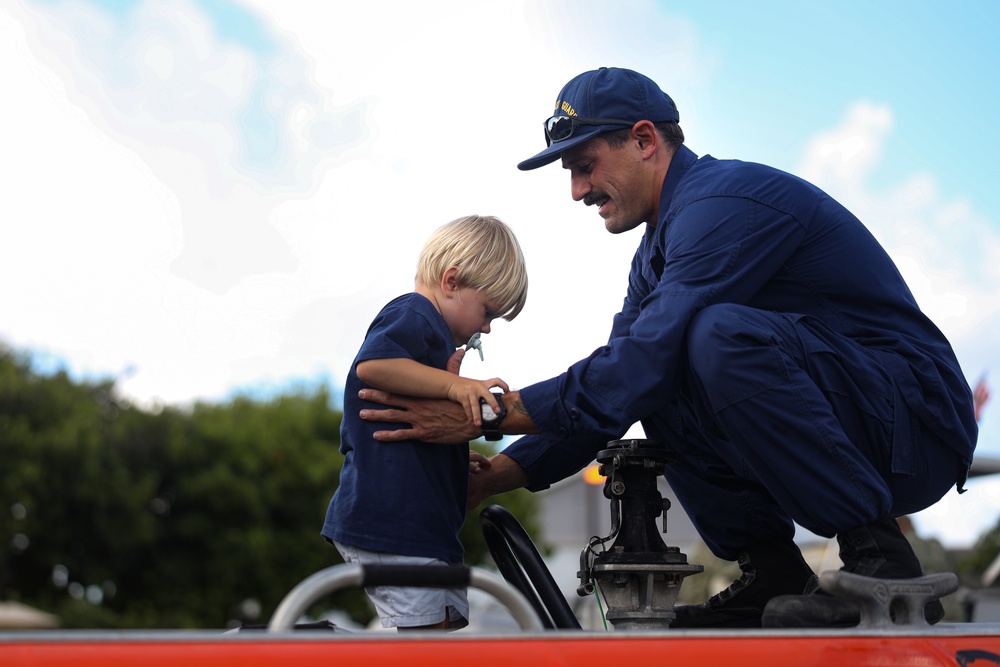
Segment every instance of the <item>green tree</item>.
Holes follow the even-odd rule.
[[[979,537],[969,554],[959,563],[959,573],[973,581],[978,581],[1000,553],[1000,520],[993,527]]]

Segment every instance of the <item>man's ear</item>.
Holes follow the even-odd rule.
[[[647,120],[643,120],[635,124],[632,129],[633,137],[645,157],[652,155],[656,150],[659,144],[660,138],[653,123]]]

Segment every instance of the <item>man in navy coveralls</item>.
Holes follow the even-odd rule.
[[[663,473],[707,545],[721,558],[738,561],[743,575],[727,589],[700,605],[678,607],[673,627],[759,627],[763,625],[849,625],[858,621],[858,606],[815,593],[815,577],[793,541],[794,522],[821,536],[837,537],[845,570],[861,575],[894,579],[919,577],[923,570],[893,518],[929,507],[955,485],[961,491],[971,463],[977,434],[971,391],[947,339],[921,311],[888,254],[856,217],[819,188],[794,176],[762,165],[697,155],[685,146],[674,101],[647,77],[627,69],[603,68],[577,75],[560,91],[553,114],[545,123],[547,148],[517,166],[526,171],[560,160],[569,173],[573,199],[597,208],[611,234],[646,226],[632,263],[626,296],[607,343],[557,377],[503,395],[507,416],[490,427],[506,434],[533,434],[515,441],[470,481],[470,506],[491,495],[521,486],[537,491],[576,472],[636,422],[677,456]],[[368,391],[364,396],[395,408],[362,412],[364,418],[408,422],[413,428],[375,434],[387,441],[406,437],[447,443],[476,437],[459,406]],[[939,602],[924,609],[932,623],[941,618]]]

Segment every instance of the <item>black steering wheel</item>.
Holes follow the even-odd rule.
[[[490,505],[480,513],[480,523],[486,544],[502,576],[523,594],[532,606],[547,629],[582,629],[580,624],[524,528],[507,509],[499,505]]]

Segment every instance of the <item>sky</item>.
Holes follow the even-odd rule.
[[[417,252],[433,228],[468,213],[499,216],[517,232],[529,268],[528,307],[512,322],[498,322],[484,339],[485,362],[471,355],[462,372],[473,377],[500,376],[515,389],[554,376],[604,342],[624,294],[629,263],[641,232],[609,236],[595,211],[571,200],[567,175],[557,165],[522,173],[514,165],[544,147],[542,125],[562,84],[580,72],[606,65],[632,68],[653,78],[677,103],[688,146],[697,153],[766,163],[814,181],[856,213],[889,251],[925,311],[951,339],[970,384],[1000,373],[1000,192],[991,158],[1000,153],[1000,131],[992,116],[1000,104],[999,3],[883,0],[879,2],[576,0],[315,2],[311,0],[8,0],[0,5],[0,79],[7,94],[0,108],[0,239],[0,343],[29,353],[40,372],[64,370],[81,379],[114,379],[122,397],[148,409],[327,385],[337,395],[370,320],[388,300],[412,289]],[[1000,481],[982,478],[916,517],[918,528],[952,546],[967,545],[1000,516]],[[1000,457],[1000,407],[986,405],[978,453]]]

